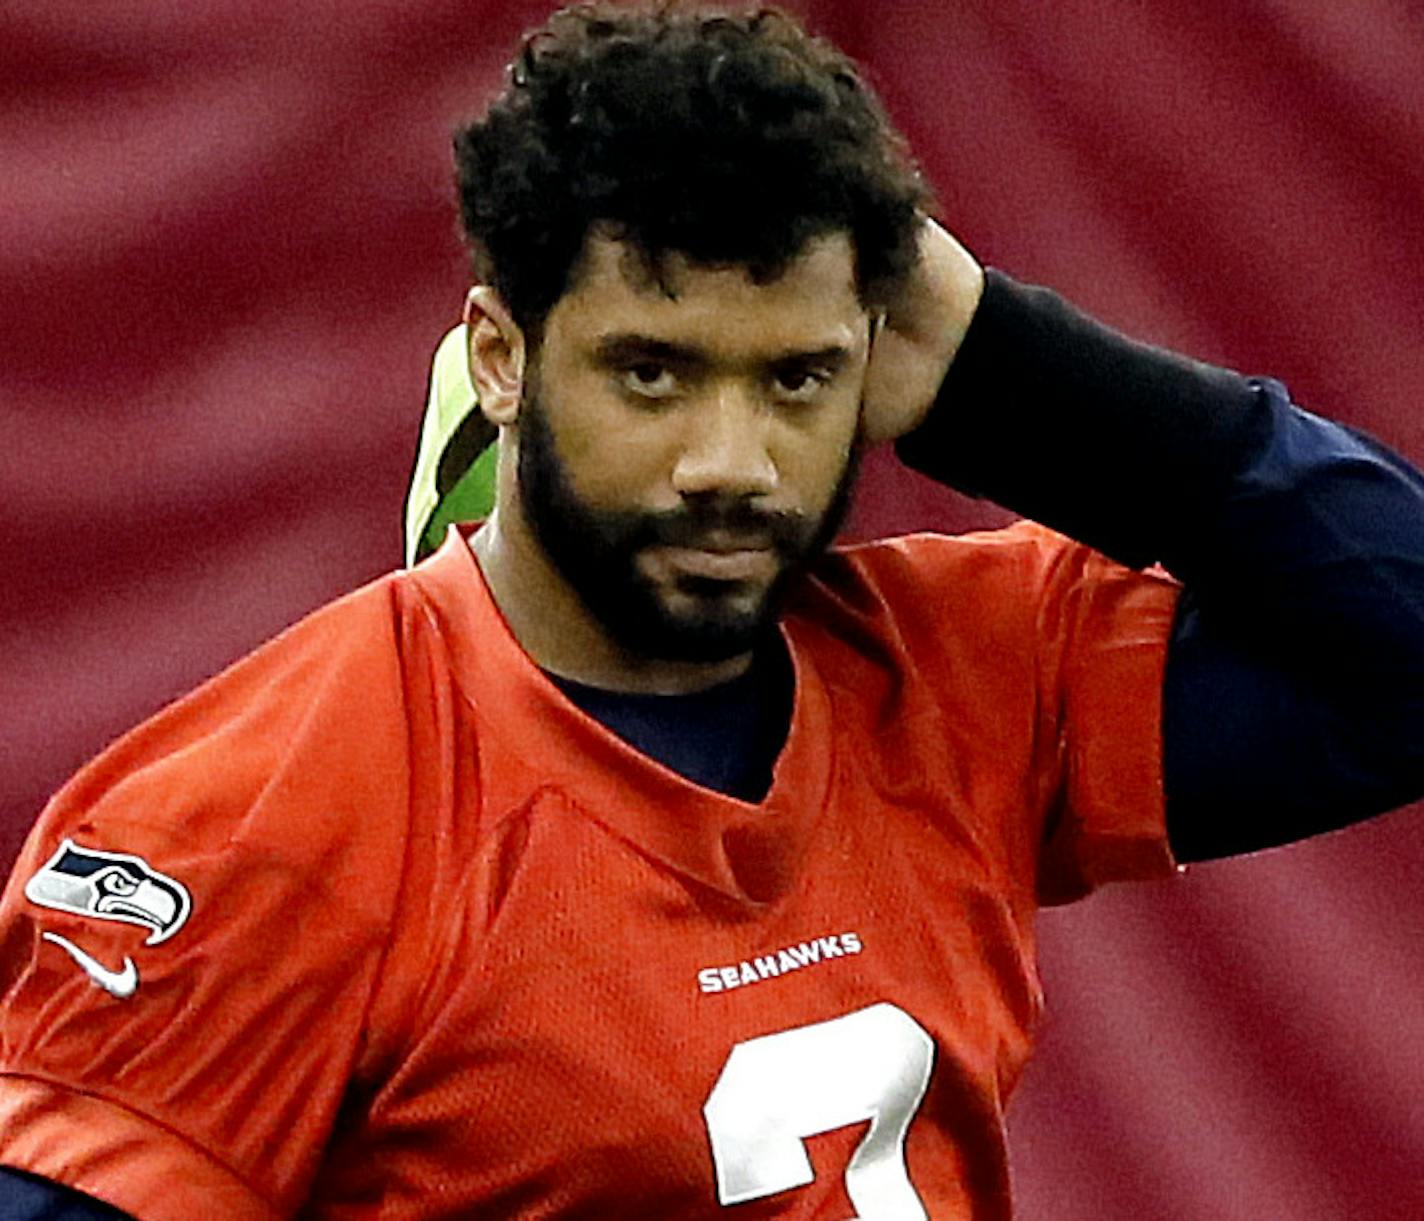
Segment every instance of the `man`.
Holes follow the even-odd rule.
[[[1033,912],[1110,880],[1169,876],[1180,863],[1284,842],[1397,805],[1424,792],[1424,481],[1377,444],[1291,407],[1283,389],[1136,345],[976,262],[924,213],[930,201],[901,144],[849,63],[780,16],[592,10],[560,14],[524,45],[504,94],[457,141],[462,207],[480,281],[467,298],[468,358],[482,413],[499,431],[496,507],[470,537],[454,531],[433,559],[326,608],[121,741],[62,790],[37,825],[5,896],[0,998],[0,1149],[11,1216],[110,1216],[101,1200],[137,1217],[816,1216],[998,1218],[1011,1212],[1002,1118],[1041,1004],[1033,958]],[[827,552],[862,447],[889,438],[919,468],[1048,523],[962,540],[924,536]]]

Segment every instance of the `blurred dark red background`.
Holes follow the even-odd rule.
[[[0,9],[0,288],[0,867],[6,868],[49,792],[116,734],[323,601],[400,563],[400,513],[433,344],[456,316],[465,280],[448,179],[448,131],[492,92],[516,34],[547,6],[455,0],[203,0],[23,0]],[[1301,403],[1369,429],[1419,462],[1424,448],[1424,10],[1400,0],[1249,0],[1223,5],[805,0],[796,8],[865,62],[941,192],[945,218],[983,259],[1060,289],[1116,325],[1199,356],[1287,380]],[[1307,846],[1197,869],[1182,882],[1105,894],[1041,922],[1050,1007],[1042,1048],[1010,1116],[1022,1216],[1032,1221],[1417,1219],[1424,1213],[1424,831],[1413,809]],[[883,454],[871,461],[854,526],[859,534],[1003,520],[908,475]]]

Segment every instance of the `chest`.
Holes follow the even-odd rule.
[[[1001,1105],[1025,1058],[1039,999],[1026,932],[980,862],[927,820],[863,799],[832,804],[796,863],[796,885],[772,904],[739,903],[672,868],[563,802],[536,809],[451,900],[452,921],[398,1069],[376,1089],[361,1119],[340,1136],[319,1191],[323,1216],[824,1216],[839,1217],[992,1216],[1007,1196]]]

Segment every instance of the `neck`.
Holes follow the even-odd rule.
[[[539,667],[557,676],[606,690],[655,694],[680,694],[704,689],[744,674],[751,662],[750,653],[718,663],[690,663],[651,658],[631,653],[612,639],[549,559],[515,503],[503,495],[494,512],[471,539],[470,546],[496,604],[518,643]]]

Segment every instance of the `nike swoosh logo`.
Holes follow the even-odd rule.
[[[135,963],[126,956],[123,970],[118,972],[112,971],[77,946],[60,935],[45,931],[41,936],[64,949],[85,972],[94,983],[117,998],[127,999],[133,996],[139,984],[139,975]]]

